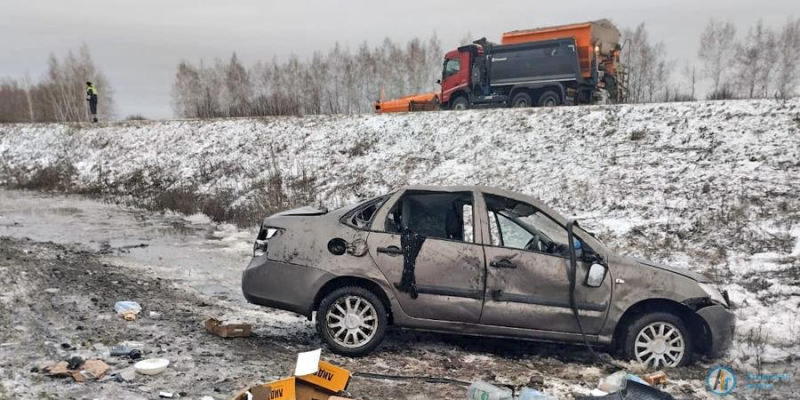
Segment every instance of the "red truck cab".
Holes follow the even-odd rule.
[[[464,90],[469,86],[471,77],[472,61],[471,52],[463,48],[451,51],[445,54],[443,66],[443,73],[441,81],[441,87],[440,102],[443,104],[450,104],[453,94]],[[450,106],[455,109],[463,109],[468,108],[466,101],[461,103]],[[483,50],[481,46],[476,46],[478,51],[479,55],[483,56]]]

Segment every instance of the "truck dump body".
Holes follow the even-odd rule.
[[[618,29],[606,18],[601,20],[583,23],[525,30],[517,30],[504,33],[501,40],[502,45],[506,45],[566,38],[574,38],[576,43],[583,77],[590,78],[592,71],[592,54],[597,46],[600,54],[606,57],[612,57],[618,46],[621,34]]]
[[[498,45],[490,46],[487,50],[490,64],[489,75],[492,86],[516,85],[543,82],[550,82],[581,79],[580,72],[576,57],[575,41],[571,39],[561,39],[541,42],[524,43],[509,45]]]

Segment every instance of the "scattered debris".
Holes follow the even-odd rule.
[[[81,367],[84,363],[84,359],[82,357],[78,356],[74,356],[69,359],[67,368],[70,370],[76,370]]]
[[[136,315],[140,313],[142,309],[140,305],[136,302],[130,301],[118,301],[115,305],[114,310],[119,314],[123,316],[126,321],[132,321],[136,319]]]
[[[31,370],[44,373],[52,377],[61,378],[71,377],[77,382],[84,382],[88,379],[94,380],[98,380],[104,377],[106,372],[111,368],[106,363],[101,360],[84,360],[78,356],[74,356],[68,361],[61,361],[45,365]]]
[[[128,354],[131,359],[133,360],[137,360],[142,358],[142,354],[141,350],[137,349],[132,349]]]
[[[215,318],[210,318],[203,322],[207,331],[222,338],[243,337],[249,337],[252,333],[252,328],[250,324],[224,324]]]
[[[53,377],[62,378],[70,376],[70,374],[68,366],[68,362],[64,361],[59,361],[59,362],[41,367],[40,371],[49,375]]]
[[[346,398],[336,396],[345,390],[351,379],[351,372],[324,361],[319,361],[317,371],[307,375],[295,376],[251,387],[238,392],[229,400],[351,400]]]
[[[146,375],[156,375],[161,373],[165,371],[170,362],[167,359],[155,358],[153,359],[148,359],[141,361],[137,362],[134,366],[135,370],[140,373]]]
[[[644,381],[645,381],[652,386],[662,385],[666,385],[667,381],[666,373],[663,371],[658,371],[648,374],[647,374],[642,377]]]
[[[519,400],[558,400],[557,398],[544,393],[537,390],[528,388],[524,388],[520,394]]]
[[[173,393],[169,392],[159,392],[159,397],[162,398],[173,398]]]
[[[52,294],[58,293],[61,290],[57,288],[48,288],[44,290],[44,292]]]
[[[500,388],[483,381],[476,381],[469,386],[467,393],[467,400],[484,400],[488,399],[495,400],[513,400],[513,393],[506,389]]]
[[[667,393],[654,388],[645,384],[643,384],[630,380],[626,382],[625,387],[617,392],[600,397],[594,397],[590,396],[586,397],[579,397],[575,400],[676,400],[673,396]]]
[[[105,376],[106,373],[110,368],[106,363],[100,360],[87,360],[83,365],[81,373],[86,374],[89,378],[93,379],[98,380]]]
[[[135,380],[136,376],[136,370],[133,368],[127,368],[127,369],[120,371],[115,374],[115,377],[118,382],[131,382]]]

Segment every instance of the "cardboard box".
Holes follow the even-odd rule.
[[[319,371],[313,374],[295,377],[291,377],[251,387],[235,394],[230,400],[247,400],[248,390],[253,396],[253,400],[331,400],[332,398],[346,400],[335,395],[346,389],[351,377],[350,372],[344,369],[323,361],[319,361]]]
[[[214,318],[209,318],[204,323],[206,330],[211,333],[223,338],[242,337],[249,337],[252,332],[252,327],[248,324],[224,324],[220,321]]]

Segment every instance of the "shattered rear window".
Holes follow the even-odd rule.
[[[371,223],[377,212],[380,208],[391,195],[391,193],[383,196],[365,201],[343,216],[341,221],[350,226],[360,229],[369,229]]]

